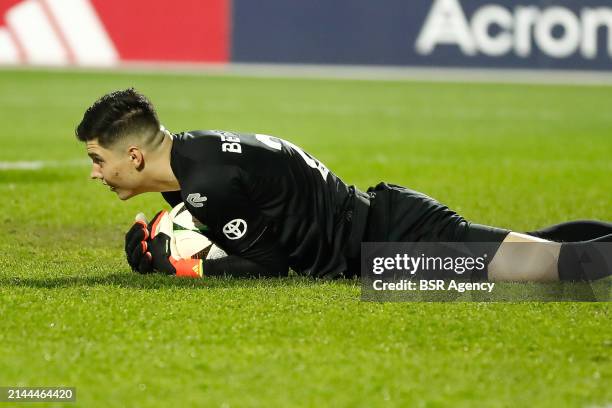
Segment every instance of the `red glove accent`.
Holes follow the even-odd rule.
[[[154,239],[157,234],[156,235],[156,230],[159,223],[163,215],[167,213],[167,211],[163,210],[159,212],[158,212],[154,218],[152,225],[151,223],[150,232],[151,230],[150,239]]]
[[[140,273],[149,273],[153,271],[151,263],[152,256],[148,249],[147,241],[149,238],[149,232],[147,228],[147,224],[143,221],[136,221],[125,235],[125,249],[127,260],[132,269]]]
[[[200,259],[176,259],[171,256],[170,255],[169,260],[176,271],[176,276],[185,277],[198,278],[202,278],[203,274],[203,261]]]

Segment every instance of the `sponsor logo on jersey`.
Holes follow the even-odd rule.
[[[235,240],[240,238],[244,236],[247,230],[247,224],[245,220],[241,219],[234,219],[225,224],[223,228],[223,232],[226,237],[231,240]]]
[[[204,202],[208,201],[206,196],[201,196],[200,193],[192,193],[190,194],[189,194],[186,200],[188,204],[189,204],[194,207],[199,208],[204,206]]]

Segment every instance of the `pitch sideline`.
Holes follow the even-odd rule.
[[[397,81],[420,82],[513,84],[555,85],[574,86],[612,86],[612,72],[605,71],[488,68],[432,67],[365,65],[277,64],[251,63],[232,63],[226,64],[204,63],[173,63],[161,62],[137,62],[119,63],[111,68],[107,67],[72,67],[0,65],[0,71],[34,71],[68,73],[86,73],[128,75],[174,75],[197,76],[216,76],[258,78],[277,78],[334,80]]]
[[[26,170],[35,171],[47,168],[79,167],[88,165],[91,160],[83,159],[71,159],[69,160],[53,160],[47,161],[43,160],[25,161],[0,161],[0,171],[21,170]]]

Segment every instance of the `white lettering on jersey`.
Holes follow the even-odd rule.
[[[299,154],[303,159],[308,166],[319,171],[324,181],[326,181],[329,170],[319,161],[315,159],[305,152],[300,148],[290,142],[283,140],[284,143],[289,146]],[[261,134],[255,134],[256,139],[269,147],[275,150],[282,150],[282,145],[280,141],[282,139],[267,135]]]
[[[220,131],[216,131],[219,135],[221,139],[224,143],[222,143],[222,151],[232,153],[242,153],[241,145],[240,142],[240,138],[236,135],[230,132]]]
[[[237,153],[242,153],[241,146],[239,143],[233,142],[235,143],[223,143],[222,146],[222,151],[224,152]]]

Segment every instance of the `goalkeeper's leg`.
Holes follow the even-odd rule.
[[[399,186],[383,183],[367,190],[371,197],[370,213],[365,241],[376,242],[444,242],[489,243],[495,244],[494,255],[488,265],[487,279],[494,281],[528,281],[532,282],[594,280],[609,276],[612,268],[612,251],[609,243],[612,237],[612,224],[594,221],[580,221],[560,224],[526,234],[519,233],[504,229],[469,222],[459,215],[434,199],[421,193]]]
[[[587,241],[561,243],[549,241],[532,236],[518,233],[510,232],[501,244],[488,266],[487,277],[489,281],[523,281],[542,282],[565,281],[592,281],[608,277],[612,274],[612,252],[608,247],[612,241],[612,234]]]
[[[598,239],[606,236],[612,234],[612,223],[592,220],[578,220],[557,224],[534,231],[527,232],[525,234],[551,241],[564,242],[574,242]]]

